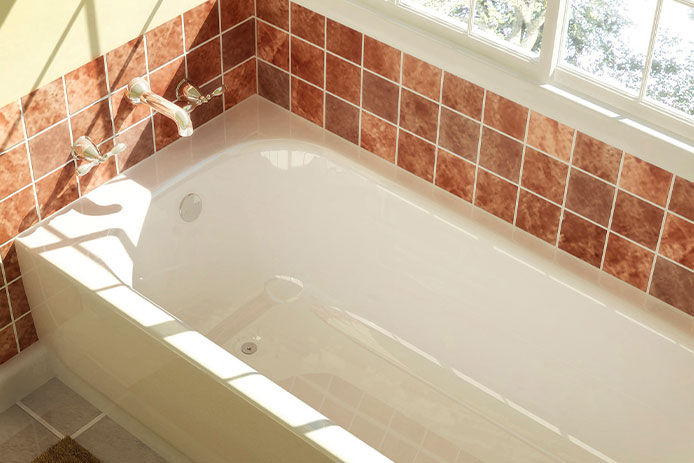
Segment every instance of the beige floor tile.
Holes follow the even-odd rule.
[[[0,460],[4,463],[26,463],[31,461],[44,450],[57,442],[58,438],[15,404],[0,415]]]
[[[87,449],[104,463],[121,463],[126,462],[149,463],[166,463],[164,459],[108,417],[104,417],[87,430],[76,439],[78,443]]]

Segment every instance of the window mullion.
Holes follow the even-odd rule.
[[[472,35],[473,19],[474,13],[476,0],[469,0],[469,9],[468,26],[467,31],[468,37]]]
[[[638,100],[640,103],[644,98],[650,73],[653,57],[661,13],[664,0],[658,0],[654,17],[647,55],[645,60],[643,73],[642,76],[642,82],[639,93]]]
[[[548,0],[545,15],[545,20],[543,28],[543,33],[542,44],[540,54],[540,61],[539,77],[542,82],[549,82],[558,63],[560,58],[562,41],[568,18],[570,0]]]

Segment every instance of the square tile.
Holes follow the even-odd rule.
[[[101,412],[59,380],[57,378],[53,378],[21,400],[22,403],[64,435],[70,435],[99,415]]]
[[[12,281],[20,276],[20,269],[15,245],[13,241],[6,244],[0,248],[0,259],[2,263],[7,281]]]
[[[662,224],[664,211],[657,207],[645,202],[630,194],[620,190],[617,195],[611,226],[612,230],[649,248],[654,250],[657,244]]]
[[[673,260],[687,267],[694,271],[694,223],[680,218],[671,214],[668,214],[662,236],[659,250],[660,254]]]
[[[676,177],[674,184],[669,206],[670,210],[687,218],[690,220],[694,220],[694,183],[686,180],[680,177]]]
[[[694,272],[688,270],[658,256],[654,269],[652,281],[649,293],[661,300],[689,314],[694,316],[694,299],[692,295],[694,292]]]
[[[600,267],[606,238],[606,230],[583,219],[575,215],[568,211],[565,211],[560,233],[558,247],[563,250],[596,267]]]
[[[115,49],[108,52],[106,56],[110,89],[113,91],[128,84],[133,78],[145,75],[146,71],[145,44],[143,36],[140,36]]]
[[[38,337],[33,319],[31,313],[28,313],[18,320],[16,320],[15,325],[17,333],[17,337],[21,352],[33,344],[38,341]]]
[[[519,140],[523,141],[525,137],[525,133],[528,115],[528,108],[525,107],[492,92],[487,92],[484,113],[484,123]]]
[[[398,143],[397,165],[425,180],[428,182],[433,182],[433,178],[436,153],[436,146],[404,131],[400,129]]]
[[[168,100],[173,101],[177,98],[176,91],[179,84],[185,77],[185,65],[183,57],[176,60],[152,72],[149,77],[151,90],[155,93],[161,95]],[[120,109],[117,113],[114,106],[114,123],[116,123],[116,118],[120,119],[128,113],[122,113],[119,117]],[[120,123],[115,125],[117,132],[133,124],[124,124]],[[133,105],[127,101],[121,104],[142,107],[148,109],[148,105]],[[144,109],[139,116],[144,116]],[[141,117],[131,118],[141,120]],[[149,110],[146,114],[149,115]]]
[[[24,135],[22,127],[21,115],[19,105],[17,101],[14,101],[0,108],[0,152],[4,151],[20,142],[24,139]]]
[[[93,105],[82,111],[71,116],[70,120],[71,124],[73,140],[77,140],[81,136],[87,136],[97,145],[113,136],[113,129],[109,105],[109,101],[105,100]],[[69,151],[65,155],[70,155]]]
[[[672,179],[672,174],[654,165],[641,160],[625,152],[622,170],[619,182],[619,186],[625,190],[661,206],[665,206],[667,200]]]
[[[36,182],[36,190],[41,217],[45,218],[79,198],[79,195],[74,161],[70,161],[68,164]]]
[[[14,405],[0,414],[0,453],[3,463],[27,463],[37,457],[47,448],[58,442],[58,438],[42,425],[25,412],[18,405]],[[0,347],[2,343],[2,334],[0,334]],[[1,347],[0,348],[0,359],[2,358]]]
[[[72,148],[69,128],[67,120],[47,130],[30,140],[28,144],[31,157],[31,161],[34,177],[39,178],[51,171],[66,163],[71,157],[71,152]],[[87,135],[83,133],[77,136]]]
[[[220,6],[221,14],[221,26],[223,31],[247,19],[255,14],[255,0],[221,0]]]
[[[472,202],[475,184],[475,165],[466,161],[459,157],[439,148],[437,155],[435,184],[447,191],[469,202]]]
[[[157,150],[160,150],[166,146],[180,138],[177,126],[173,121],[164,116],[159,113],[154,113],[152,121],[154,128],[154,138]]]
[[[400,80],[401,58],[401,51],[375,39],[365,35],[364,40],[364,59],[363,63],[364,67],[399,84]]]
[[[289,0],[256,0],[256,11],[257,17],[274,25],[288,31],[289,29]]]
[[[480,165],[513,182],[518,182],[523,154],[523,145],[520,143],[506,136],[484,126],[482,133],[479,160]]]
[[[0,201],[0,217],[2,217],[2,221],[0,221],[0,242],[3,243],[16,236],[34,224],[38,221],[38,216],[34,197],[33,188],[29,186],[12,196]]]
[[[437,137],[439,105],[414,93],[402,88],[400,108],[400,126],[432,142],[436,142]]]
[[[358,144],[359,134],[359,109],[352,105],[328,94],[325,95],[325,128],[330,131],[355,144]]]
[[[310,121],[322,127],[323,125],[323,99],[324,92],[320,89],[293,77],[291,82],[292,90],[291,104],[292,106],[291,111]]]
[[[327,18],[326,31],[326,49],[331,52],[336,54],[359,65],[362,65],[362,43],[363,35],[357,31]]]
[[[138,439],[108,417],[104,417],[79,436],[76,441],[104,463],[119,463],[126,462],[149,463],[167,463],[164,459]]]
[[[17,344],[16,340],[13,326],[9,325],[3,329],[0,327],[0,365],[4,363],[13,357],[18,354]],[[25,463],[23,459],[21,463]],[[0,427],[2,426],[0,423]]]
[[[9,297],[6,289],[0,282],[0,329],[2,329],[12,322],[11,313],[9,302]]]
[[[126,143],[126,150],[118,154],[118,164],[121,172],[133,166],[139,162],[145,159],[154,153],[154,149],[152,127],[152,122],[149,118],[133,126],[129,129],[116,137],[116,143]]]
[[[361,89],[361,69],[348,61],[328,53],[326,56],[326,90],[356,105],[360,105]]]
[[[258,79],[258,91],[259,95],[288,110],[290,109],[289,104],[290,99],[289,74],[280,70],[259,60],[257,65]]]
[[[566,207],[571,210],[603,226],[607,226],[610,218],[615,192],[615,188],[604,182],[575,169],[571,169],[566,200]]]
[[[254,58],[224,74],[225,94],[225,109],[229,109],[257,92],[256,67],[256,61]]]
[[[320,48],[314,46],[300,39],[293,37],[291,39],[291,73],[322,88],[324,84],[324,51]]]
[[[548,117],[531,110],[528,131],[528,137],[526,143],[560,159],[568,162],[570,160],[575,130]]]
[[[213,40],[189,52],[187,56],[188,75],[191,82],[197,85],[201,85],[221,75],[221,59],[220,44],[218,40]]]
[[[111,99],[111,109],[114,127],[116,133],[123,131],[134,124],[150,116],[150,107],[145,104],[140,104],[136,105],[131,102],[127,96],[127,89],[124,88],[112,94]],[[174,68],[175,66],[167,66],[155,72],[158,77],[163,77],[168,70],[167,68]],[[155,89],[152,85],[152,91],[161,95],[159,87]]]
[[[560,205],[563,201],[566,185],[568,165],[541,153],[529,147],[526,147],[521,185],[526,188]]]
[[[183,16],[186,50],[189,50],[220,34],[218,8],[216,0],[209,0],[185,12]]]
[[[291,3],[291,32],[296,35],[320,47],[325,47],[325,17],[295,3]]]
[[[243,23],[224,33],[222,37],[222,51],[224,70],[226,71],[236,66],[246,60],[255,55],[256,51],[255,24],[255,20],[251,19]]]
[[[19,279],[14,281],[7,286],[8,293],[12,308],[13,318],[17,319],[30,311],[30,306],[26,296],[25,290],[22,279]]]
[[[362,107],[366,110],[394,124],[398,123],[398,110],[399,88],[398,86],[372,73],[365,71],[363,75],[362,92]]]
[[[67,117],[67,109],[65,104],[64,89],[62,77],[51,82],[21,98],[21,104],[23,109],[24,119],[26,127],[27,135],[31,136]]]
[[[280,67],[285,70],[289,71],[289,33],[260,21],[257,21],[257,56],[261,59]]]
[[[473,162],[477,162],[480,134],[480,124],[468,118],[462,116],[444,107],[441,108],[439,135],[439,145],[447,150]]]
[[[610,233],[605,252],[605,257],[603,266],[603,270],[620,279],[644,291],[647,289],[654,257],[653,253],[624,239],[617,235]]]
[[[147,47],[147,57],[150,71],[157,69],[168,62],[180,56],[184,53],[183,34],[182,35],[183,27],[181,17],[178,16],[170,20],[146,33]]]
[[[516,203],[517,191],[518,187],[496,176],[479,168],[477,175],[475,205],[500,218],[513,224]]]
[[[519,200],[516,219],[516,226],[529,233],[551,244],[555,244],[556,242],[561,214],[561,209],[557,206],[525,190],[521,189],[519,196]]]
[[[444,72],[443,86],[442,91],[442,103],[447,106],[479,121],[482,117],[482,113],[485,90],[481,87],[467,81],[448,72]]]
[[[26,144],[22,144],[0,155],[0,200],[15,192],[29,184],[32,180]]]
[[[65,75],[65,83],[66,87],[68,104],[70,113],[74,113],[97,100],[107,95],[106,72],[104,59],[103,55]]]
[[[442,73],[441,69],[412,56],[406,53],[403,58],[403,85],[411,89],[416,92],[434,100],[439,101],[441,89]]]
[[[393,125],[384,120],[370,114],[366,112],[362,111],[361,118],[361,147],[392,163],[395,162],[397,135],[397,128]]]
[[[578,167],[595,175],[611,183],[616,183],[622,156],[622,151],[587,135],[581,132],[577,132],[573,158],[573,164]]]

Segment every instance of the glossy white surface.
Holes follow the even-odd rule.
[[[252,451],[303,451],[302,461],[322,461],[326,454],[345,461],[376,462],[383,458],[329,422],[329,418],[395,461],[572,462],[689,462],[694,460],[694,325],[691,318],[550,247],[259,98],[253,98],[87,196],[70,209],[19,239],[20,262],[40,335],[68,366],[117,397],[125,409],[172,443],[191,429],[178,421],[186,408],[200,411],[204,426],[176,446],[185,453],[207,451],[212,461],[224,461],[224,452],[245,442]],[[225,443],[220,428],[241,417],[257,420],[256,433]],[[178,215],[182,198],[193,192],[202,198],[202,214],[191,223]],[[273,428],[242,405],[251,403],[279,425]],[[313,407],[307,407],[253,371],[253,367]],[[172,377],[197,393],[186,404]],[[256,342],[259,351],[248,357],[239,350],[244,342]],[[201,412],[229,399],[230,405],[212,417]],[[161,411],[173,401],[181,415]],[[156,367],[164,362],[169,378]]]

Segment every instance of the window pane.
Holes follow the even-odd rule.
[[[694,115],[694,8],[672,0],[666,0],[663,4],[655,46],[651,70],[646,93],[648,97],[673,108],[678,109],[690,115]]]
[[[644,66],[655,12],[656,0],[572,0],[571,11],[565,43],[563,61],[584,71],[611,85],[636,93],[640,90]]]
[[[412,8],[439,19],[447,23],[451,23],[459,27],[466,28],[469,15],[469,0],[400,0],[399,4]]]
[[[535,55],[539,54],[542,38],[542,34],[545,16],[546,0],[476,0],[474,18],[474,27],[475,31],[518,49]]]

